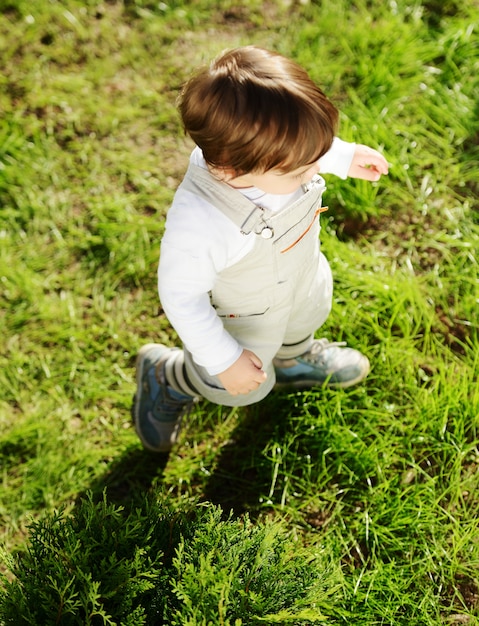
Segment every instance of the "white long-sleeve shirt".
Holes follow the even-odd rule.
[[[209,292],[213,287],[217,276],[222,270],[236,263],[252,249],[256,235],[252,233],[248,235],[241,234],[237,226],[215,207],[204,199],[184,189],[179,189],[168,212],[165,231],[162,241],[158,277],[159,294],[163,309],[184,344],[198,364],[205,367],[209,374],[215,375],[225,370],[239,358],[243,349],[234,338],[227,332],[210,303]],[[331,149],[319,161],[319,172],[324,175],[330,173],[346,179],[352,161],[355,145],[335,138]],[[237,189],[249,199],[273,211],[278,211],[298,198],[303,192],[302,188],[288,195],[266,194],[258,188]],[[194,148],[190,158],[192,163],[203,168],[207,167],[200,148]]]

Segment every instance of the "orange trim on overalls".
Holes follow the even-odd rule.
[[[293,247],[299,243],[303,237],[307,234],[314,224],[319,214],[328,210],[329,207],[325,206],[327,207],[319,207],[315,212],[313,219],[310,224],[304,232],[290,245],[286,248],[280,251],[281,254],[286,252],[293,248]]]

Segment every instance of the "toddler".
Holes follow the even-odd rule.
[[[347,143],[335,137],[339,112],[300,66],[279,54],[252,45],[226,52],[191,78],[183,89],[178,104],[185,131],[196,142],[186,174],[176,193],[168,213],[159,264],[159,294],[164,311],[183,344],[183,350],[153,343],[140,348],[136,366],[137,386],[133,409],[136,430],[145,448],[159,452],[168,451],[177,439],[181,420],[198,396],[221,405],[242,406],[261,401],[276,386],[303,388],[320,385],[345,388],[362,380],[370,370],[367,357],[342,343],[313,338],[316,330],[326,321],[332,305],[332,275],[319,244],[321,198],[326,185],[320,174],[332,173],[344,179],[348,176],[375,181],[388,172],[387,162],[379,152],[364,145]]]

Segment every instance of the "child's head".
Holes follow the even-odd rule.
[[[186,83],[179,100],[179,107],[185,130],[202,150],[206,163],[215,168],[233,170],[237,176],[251,172],[261,173],[273,169],[289,172],[301,166],[313,163],[330,149],[336,128],[339,112],[309,77],[306,71],[294,62],[276,53],[252,46],[248,46],[228,51],[212,62],[209,67],[200,71]]]

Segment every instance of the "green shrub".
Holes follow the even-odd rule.
[[[328,563],[329,559],[322,553],[299,548],[277,523],[267,522],[252,524],[247,517],[240,520],[232,518],[223,519],[220,507],[198,506],[175,512],[163,501],[146,500],[141,507],[128,513],[104,500],[96,504],[89,497],[81,502],[73,515],[55,514],[31,524],[28,546],[9,563],[14,580],[4,583],[0,606],[0,623],[5,626],[94,625],[184,625],[310,624],[322,621],[324,613],[331,613],[330,598],[334,592],[339,570]]]

